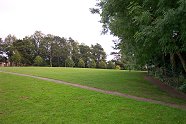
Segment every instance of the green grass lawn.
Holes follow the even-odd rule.
[[[184,124],[186,121],[186,111],[182,110],[154,104],[145,102],[141,102],[130,99],[109,95],[87,90],[74,87],[68,86],[61,84],[57,84],[50,82],[27,77],[18,76],[9,74],[0,73],[0,124],[9,124],[16,123],[20,124],[37,123],[50,123],[54,124],[59,123],[68,123],[77,124],[88,123],[99,124],[103,123],[107,124],[112,123],[112,124],[125,123],[134,123],[138,124],[142,123],[151,124],[149,123],[176,124]],[[118,73],[120,71],[115,71]]]
[[[161,91],[158,87],[149,82],[145,80],[144,79],[145,72],[141,72],[133,71],[132,72],[119,70],[115,70],[97,69],[91,69],[71,68],[59,68],[39,67],[10,67],[4,68],[0,68],[0,70],[4,70],[14,72],[22,73],[40,76],[50,78],[57,79],[73,83],[76,83],[89,86],[103,89],[108,90],[117,91],[122,93],[126,93],[132,95],[149,98],[153,99],[172,103],[185,104],[186,104],[186,100],[184,100],[176,98],[170,96],[165,92]]]

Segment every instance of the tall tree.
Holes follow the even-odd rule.
[[[19,66],[21,61],[21,55],[20,54],[16,49],[13,53],[13,55],[11,57],[12,62],[14,62],[16,66]]]
[[[41,54],[39,49],[42,41],[45,35],[40,31],[35,31],[35,32],[31,37],[33,38],[35,47],[36,49],[36,54],[39,55]]]
[[[13,56],[15,49],[15,48],[13,44],[16,40],[16,37],[14,35],[10,35],[10,33],[5,39],[3,45],[3,49],[4,53],[8,56],[9,61],[12,63],[11,59],[9,59]]]
[[[73,55],[71,55],[72,57],[73,62],[74,60],[75,66],[78,66],[79,58],[80,58],[80,54],[79,43],[75,41],[70,37],[68,40],[69,43],[71,48],[71,52],[69,52]]]
[[[21,62],[22,64],[27,65],[32,65],[33,63],[34,57],[35,59],[36,51],[33,40],[29,37],[25,37],[25,38],[22,39],[24,40],[15,40],[17,41],[13,43],[14,48],[20,53],[22,57]]]
[[[93,58],[96,62],[96,63],[98,67],[99,62],[104,61],[106,61],[106,54],[104,50],[101,45],[97,43],[96,45],[91,45],[91,46],[92,60]]]
[[[88,64],[90,60],[91,54],[91,52],[90,47],[82,43],[82,44],[79,45],[80,56],[83,60],[85,63],[85,67],[88,67]]]
[[[145,64],[151,62],[156,62],[156,64],[161,63],[161,61],[155,61],[161,56],[165,56],[168,54],[171,56],[177,55],[182,66],[186,73],[186,66],[185,61],[186,57],[184,56],[186,52],[186,36],[186,19],[185,21],[186,15],[186,0],[158,0],[160,1],[154,0],[132,0],[134,1],[126,0],[98,0],[97,8],[91,9],[92,12],[100,14],[101,18],[101,22],[103,23],[103,32],[106,33],[109,29],[112,34],[119,37],[121,42],[121,46],[122,52],[129,56],[133,55],[138,63]],[[175,57],[171,57],[172,59]]]

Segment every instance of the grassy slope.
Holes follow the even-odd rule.
[[[92,69],[88,69],[68,68],[52,68],[40,67],[42,68],[36,67],[22,67],[20,68],[16,67],[12,68],[7,67],[9,68],[0,68],[0,70],[5,70],[15,72],[30,74],[45,77],[57,79],[79,84],[86,85],[103,89],[107,90],[111,90],[129,94],[142,97],[150,98],[167,102],[177,103],[182,104],[186,104],[186,100],[177,99],[170,96],[166,93],[162,91],[158,88],[150,83],[144,80],[144,77],[145,73],[143,72],[132,72],[117,70],[110,70]]]
[[[99,93],[95,92],[59,84],[52,83],[31,78],[12,75],[0,73],[0,121],[2,124],[13,123],[25,124],[30,123],[76,123],[74,124],[83,123],[103,123],[107,124],[112,123],[149,123],[147,124],[154,123],[186,123],[186,111],[163,106],[144,102],[137,102],[137,101]]]

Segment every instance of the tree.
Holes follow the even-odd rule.
[[[1,37],[0,39],[0,55],[4,54],[3,53],[3,41]]]
[[[102,62],[99,62],[98,67],[102,69],[106,69],[107,67],[105,62],[104,61],[100,61]]]
[[[111,61],[109,61],[107,65],[107,68],[110,69],[115,69],[115,64]]]
[[[40,56],[36,56],[36,58],[34,60],[34,65],[39,66],[41,66],[43,63],[43,58]]]
[[[78,63],[78,67],[83,68],[85,67],[85,61],[84,63],[83,59],[80,58]]]
[[[21,63],[25,65],[32,65],[34,61],[33,61],[35,57],[35,47],[33,41],[30,37],[27,37],[23,38],[23,40],[16,40],[13,44],[14,48],[21,54],[22,60],[21,58]]]
[[[16,65],[17,67],[19,65],[21,61],[21,57],[20,53],[16,50],[13,52],[13,56],[12,54],[11,59]]]
[[[90,62],[89,60],[88,67],[91,68],[96,68],[96,63],[94,59],[93,58]]]
[[[14,53],[13,53],[15,50],[13,43],[18,39],[13,35],[10,35],[10,34],[5,38],[2,48],[3,46],[3,53],[7,55],[10,62],[12,63],[11,58]]]
[[[75,64],[71,58],[67,58],[65,61],[65,67],[74,67]]]
[[[83,59],[85,63],[85,67],[88,67],[88,62],[90,61],[91,53],[90,47],[84,44],[80,44],[79,47],[80,55],[82,59]]]
[[[41,31],[35,31],[35,33],[31,36],[34,41],[34,43],[36,50],[36,54],[39,55],[40,55],[40,50],[39,49],[42,41],[45,36]]]
[[[186,19],[185,21],[186,16],[185,12],[186,8],[185,3],[186,5],[186,0],[158,0],[160,1],[152,0],[133,0],[132,2],[129,0],[99,0],[97,4],[97,8],[91,9],[92,12],[100,14],[101,18],[101,22],[103,25],[103,33],[109,32],[107,31],[110,30],[112,34],[119,37],[120,41],[120,46],[123,55],[124,54],[127,56],[133,56],[138,64],[142,65],[154,62],[152,64],[164,66],[161,58],[165,58],[167,55],[170,56],[170,60],[167,64],[172,64],[172,66],[177,65],[182,65],[184,71],[186,72],[186,64],[184,55],[186,54],[186,48],[185,44],[186,38]],[[173,64],[176,58],[175,55],[177,55],[177,64]]]
[[[97,43],[96,45],[91,45],[91,47],[92,59],[93,59],[96,61],[97,67],[100,61],[105,61],[106,57],[106,54],[104,50],[101,45]]]
[[[70,45],[70,49],[71,47],[70,51],[72,58],[72,59],[74,62],[76,67],[78,67],[79,58],[83,56],[80,55],[79,43],[75,41],[70,37],[68,40],[68,41]]]

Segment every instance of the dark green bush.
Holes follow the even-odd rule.
[[[180,90],[185,93],[186,93],[186,83],[182,83],[184,84],[180,86],[179,89]]]

